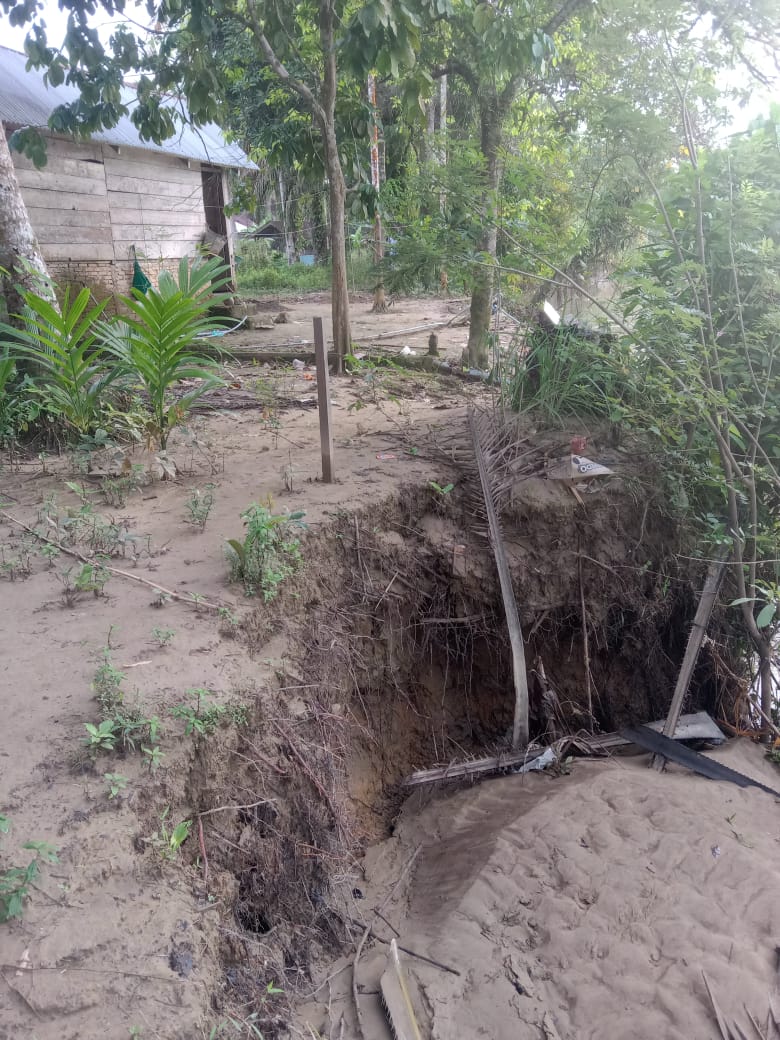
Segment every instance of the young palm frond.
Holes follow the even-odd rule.
[[[97,336],[97,325],[108,300],[89,308],[90,290],[84,287],[72,301],[69,288],[65,293],[60,313],[47,299],[32,292],[24,292],[23,328],[2,324],[0,329],[8,348],[8,357],[32,363],[35,371],[34,392],[43,399],[46,409],[64,420],[67,425],[80,434],[89,433],[97,421],[103,396],[107,387],[122,374],[122,367],[107,364],[106,352]]]
[[[135,291],[132,298],[123,297],[121,302],[131,315],[120,322],[103,326],[102,332],[109,350],[139,381],[149,395],[153,430],[162,450],[166,448],[170,430],[179,424],[197,399],[223,381],[217,374],[218,363],[195,353],[193,347],[196,337],[219,329],[224,321],[209,314],[216,294],[228,281],[225,267],[217,260],[189,264],[184,258],[180,263],[177,279],[165,271],[160,276],[158,289],[151,289],[145,294]],[[200,380],[199,385],[182,395],[174,393],[175,383],[191,379]]]

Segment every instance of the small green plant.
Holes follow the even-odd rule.
[[[105,719],[96,725],[91,723],[84,723],[87,734],[85,742],[90,752],[94,755],[104,751],[110,752],[115,750],[119,737],[116,723],[114,719]]]
[[[163,751],[157,745],[151,746],[142,746],[142,752],[145,757],[146,763],[149,769],[150,773],[154,774],[160,766],[164,757]]]
[[[112,508],[120,508],[124,506],[129,493],[138,489],[143,484],[144,467],[140,465],[134,465],[129,473],[121,476],[104,478],[101,482],[99,489],[106,504]]]
[[[195,705],[184,703],[175,706],[169,711],[172,717],[184,720],[185,724],[185,736],[206,737],[212,734],[217,728],[221,720],[229,713],[226,706],[217,704],[212,701],[210,691],[203,688],[191,688],[185,691],[186,695],[195,700]]]
[[[218,610],[219,626],[219,632],[224,636],[229,637],[233,637],[237,634],[240,624],[240,619],[228,607],[220,607]]]
[[[177,858],[182,844],[186,841],[190,834],[192,824],[191,820],[183,820],[171,830],[168,829],[168,818],[170,814],[170,806],[161,812],[159,829],[154,832],[147,841],[164,860],[173,860]]]
[[[0,924],[22,915],[29,891],[40,874],[43,864],[58,864],[58,850],[46,842],[30,841],[22,844],[22,849],[35,853],[25,867],[12,866],[0,871]],[[7,834],[10,829],[10,821],[6,816],[0,815],[0,834]]]
[[[63,587],[62,593],[65,604],[69,607],[73,606],[82,595],[92,592],[95,597],[102,595],[104,588],[110,577],[109,571],[99,563],[84,563],[77,571],[73,566],[60,571],[59,578]]]
[[[151,634],[161,648],[167,647],[171,642],[175,634],[175,630],[168,628],[163,628],[155,626],[152,630]]]
[[[115,798],[120,792],[126,788],[128,782],[128,778],[122,774],[106,772],[103,776],[107,786],[108,797],[110,800]]]
[[[131,1040],[136,1040],[142,1036],[143,1030],[139,1025],[134,1025],[129,1028],[129,1035],[131,1038]]]
[[[228,541],[226,551],[232,580],[241,580],[247,595],[261,594],[265,602],[269,602],[278,595],[280,585],[292,574],[301,562],[300,541],[290,534],[292,526],[299,524],[304,512],[297,512],[287,515],[272,515],[268,509],[258,504],[253,504],[241,515],[247,530],[243,542],[233,539]]]
[[[44,543],[40,549],[40,553],[46,560],[49,567],[53,567],[56,560],[61,555],[61,551],[56,545],[49,543]]]
[[[6,543],[0,543],[0,572],[6,576],[9,581],[13,582],[20,578],[29,577],[32,573],[32,550],[25,541],[12,544]]]
[[[187,522],[203,531],[205,527],[214,503],[214,484],[209,483],[202,489],[194,489],[186,503],[188,515]]]
[[[453,490],[455,485],[453,483],[449,483],[443,486],[432,480],[428,482],[433,491],[435,491],[439,496],[444,497],[448,496]]]
[[[109,717],[115,714],[122,705],[124,700],[124,694],[121,687],[126,677],[123,673],[114,667],[111,657],[109,648],[105,647],[102,651],[100,663],[93,677],[92,688],[101,708],[101,714],[105,717]]]
[[[67,432],[75,436],[90,433],[97,425],[102,401],[108,386],[124,374],[124,368],[116,363],[109,365],[107,354],[97,334],[98,322],[109,300],[89,308],[91,291],[84,287],[74,298],[67,288],[59,311],[45,298],[33,292],[23,292],[22,297],[24,301],[23,328],[0,323],[0,332],[10,343],[10,356],[32,362],[37,370],[32,388],[47,413],[65,426]]]

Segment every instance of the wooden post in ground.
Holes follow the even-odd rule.
[[[333,441],[331,423],[331,411],[328,360],[324,339],[322,318],[315,317],[313,321],[319,417],[322,463],[322,478],[324,482],[330,483],[334,482],[333,461]]]
[[[715,602],[725,569],[727,556],[723,553],[718,559],[711,562],[689,637],[688,642],[667,718],[662,732],[665,737],[673,738],[682,709],[684,699],[687,693],[703,640]],[[653,767],[659,771],[664,768],[666,760],[662,755],[655,755],[652,762]]]

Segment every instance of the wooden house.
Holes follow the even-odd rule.
[[[162,268],[174,269],[182,257],[195,255],[202,248],[221,254],[233,269],[234,228],[224,209],[230,198],[230,172],[257,168],[238,146],[226,143],[218,127],[179,126],[175,136],[159,145],[142,140],[129,118],[124,116],[115,128],[94,133],[88,141],[53,133],[47,128],[50,115],[60,105],[74,100],[78,92],[70,86],[47,87],[41,72],[26,69],[25,55],[0,46],[0,118],[9,136],[17,128],[29,126],[43,130],[47,144],[47,164],[38,170],[22,153],[12,152],[15,170],[36,236],[51,275],[59,285],[88,286],[101,296],[130,291],[135,256],[153,282]],[[132,107],[134,95],[129,87],[124,102]]]

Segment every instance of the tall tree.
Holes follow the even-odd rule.
[[[56,301],[48,288],[50,284],[46,265],[35,236],[15,172],[5,129],[0,122],[0,289],[10,316],[20,314],[23,306],[20,290],[33,290]]]
[[[498,228],[495,206],[501,182],[502,165],[501,158],[502,135],[514,103],[521,92],[531,95],[540,89],[545,77],[552,83],[550,59],[554,56],[553,36],[582,10],[590,5],[590,0],[565,0],[557,6],[521,5],[459,0],[450,18],[439,23],[429,48],[433,79],[440,79],[446,76],[463,84],[473,99],[477,115],[477,131],[482,160],[482,232],[476,245],[483,262],[473,269],[468,349],[470,364],[486,368],[494,277],[490,266],[497,256]]]

